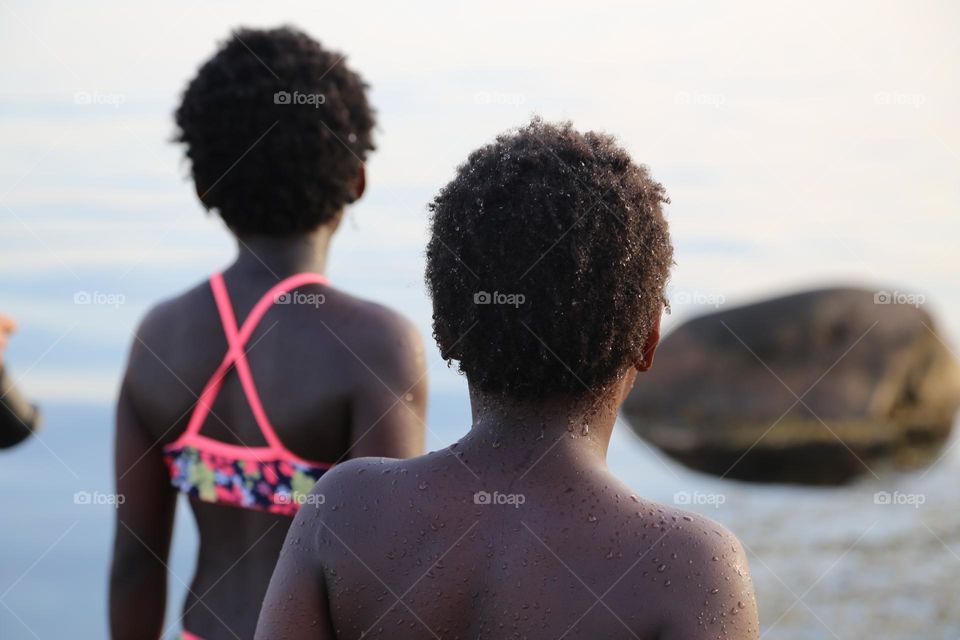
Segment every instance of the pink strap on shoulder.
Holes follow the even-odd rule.
[[[305,272],[288,277],[276,284],[260,298],[244,321],[242,327],[238,329],[233,307],[221,273],[214,274],[209,280],[228,344],[228,350],[222,362],[202,391],[183,437],[198,434],[221,388],[223,379],[231,366],[235,366],[251,410],[258,425],[269,447],[276,450],[287,452],[267,417],[253,379],[246,356],[245,347],[259,323],[273,304],[280,302],[280,297],[290,291],[306,284],[328,284],[329,280],[321,274]]]

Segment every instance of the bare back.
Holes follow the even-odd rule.
[[[493,445],[478,446],[467,437],[461,445],[409,461],[360,460],[343,467],[317,485],[319,506],[302,510],[294,525],[263,608],[257,638],[389,638],[396,640],[429,638],[638,638],[645,639],[754,638],[759,636],[755,602],[742,549],[734,537],[721,526],[701,516],[642,500],[600,466],[592,465],[547,439],[533,456],[505,461]]]
[[[273,304],[244,348],[263,406],[282,443],[299,457],[333,463],[373,453],[407,458],[422,451],[425,390],[422,350],[417,332],[393,312],[322,285],[301,286],[290,304]],[[205,283],[156,308],[143,323],[133,346],[118,415],[118,491],[128,493],[126,503],[135,505],[118,513],[118,545],[123,545],[125,527],[141,545],[152,548],[150,529],[167,528],[175,493],[162,469],[158,451],[182,434],[203,387],[224,357],[228,346],[209,286]],[[260,604],[291,520],[286,516],[190,500],[201,540],[197,563],[184,611],[183,627],[207,639],[252,637]],[[227,376],[200,433],[225,443],[262,447],[264,440],[234,369]],[[228,270],[224,275],[238,322],[242,322],[256,302],[277,280],[272,277],[247,278]],[[169,537],[152,550],[163,559]]]

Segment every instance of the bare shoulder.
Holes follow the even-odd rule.
[[[183,390],[181,383],[189,374],[194,359],[209,349],[209,344],[218,344],[215,340],[225,341],[217,317],[215,305],[207,283],[202,283],[184,292],[155,304],[146,313],[131,337],[130,349],[124,383],[134,400],[139,399],[147,403],[161,395],[155,392],[167,383],[176,383]]]
[[[406,379],[413,375],[414,379],[421,374],[425,366],[424,343],[420,332],[414,323],[402,314],[384,305],[354,296],[335,289],[329,296],[331,302],[336,302],[336,312],[329,315],[325,326],[336,339],[352,352],[356,359],[381,374]]]
[[[137,338],[151,346],[162,347],[203,324],[219,327],[214,300],[208,283],[204,281],[183,292],[157,302],[147,310],[136,331]]]
[[[340,311],[335,321],[352,334],[358,334],[367,339],[363,342],[372,344],[374,349],[387,344],[421,348],[422,344],[420,332],[410,319],[393,309],[382,304],[355,296],[338,290],[334,294]]]
[[[351,459],[338,464],[325,473],[314,487],[310,502],[323,507],[317,510],[317,516],[329,517],[351,523],[349,527],[355,527],[359,522],[367,520],[374,525],[380,524],[384,515],[389,514],[401,501],[405,507],[411,504],[410,495],[417,492],[422,479],[428,476],[443,458],[450,455],[446,449],[429,453],[413,458],[401,459],[381,457],[364,457]],[[406,496],[406,500],[400,500],[400,496]],[[359,532],[355,529],[350,529],[354,534]]]
[[[349,539],[349,548],[362,549],[367,541],[375,539],[385,504],[389,502],[392,479],[398,477],[403,461],[387,458],[368,457],[351,459],[338,464],[323,475],[306,498],[297,515],[298,525],[307,527],[316,538],[315,554],[322,560],[330,550],[336,557],[343,552],[344,540]]]
[[[336,465],[323,475],[314,488],[314,494],[323,497],[317,502],[339,508],[348,508],[363,503],[367,492],[378,493],[385,480],[385,476],[398,470],[400,461],[392,458],[365,457],[347,460]]]
[[[653,529],[644,539],[648,543],[638,567],[643,569],[633,575],[633,580],[645,584],[658,583],[660,609],[663,613],[660,637],[666,640],[681,639],[715,638],[720,634],[731,640],[755,639],[759,637],[757,607],[747,559],[743,546],[735,535],[723,525],[703,515],[652,502],[642,502],[646,529]]]

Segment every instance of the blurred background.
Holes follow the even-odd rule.
[[[667,330],[696,315],[802,289],[839,284],[920,294],[951,352],[960,334],[960,127],[960,5],[950,1],[764,3],[493,2],[466,8],[453,3],[195,2],[137,3],[0,0],[0,309],[21,324],[5,356],[12,377],[45,409],[41,436],[0,456],[0,638],[106,637],[106,590],[113,507],[83,498],[112,492],[112,407],[133,329],[150,304],[186,289],[233,259],[230,235],[196,201],[181,150],[172,144],[172,111],[187,80],[233,27],[294,24],[347,57],[369,82],[379,117],[376,151],[368,163],[368,194],[352,208],[334,243],[329,274],[335,285],[385,303],[415,319],[430,347],[429,447],[438,449],[461,436],[470,425],[465,380],[442,363],[430,338],[430,305],[422,282],[428,201],[472,149],[536,114],[610,132],[665,185],[673,201],[667,210],[677,251]],[[690,471],[639,439],[622,423],[611,446],[610,466],[641,494],[703,512],[729,526],[745,543],[758,592],[764,638],[960,638],[960,510],[955,492],[960,452],[951,438],[928,466],[910,473],[870,474],[837,488],[738,483]],[[180,608],[195,549],[193,521],[180,509],[171,572],[171,611]],[[877,491],[914,499],[877,501]]]

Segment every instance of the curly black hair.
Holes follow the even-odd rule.
[[[237,235],[289,236],[310,231],[334,218],[345,204],[355,199],[355,184],[360,166],[374,146],[372,138],[375,117],[366,95],[368,84],[345,64],[342,54],[326,50],[308,35],[289,27],[268,30],[238,29],[201,68],[188,85],[174,117],[179,130],[174,140],[185,144],[198,194],[205,208],[216,211]]]
[[[431,203],[432,232],[427,251],[426,281],[433,300],[434,335],[446,360],[456,360],[471,385],[486,393],[519,400],[586,396],[612,383],[627,366],[641,360],[646,339],[667,302],[665,291],[674,252],[660,204],[668,202],[663,188],[608,135],[595,132],[580,133],[568,122],[553,124],[534,118],[532,122],[473,152]]]

